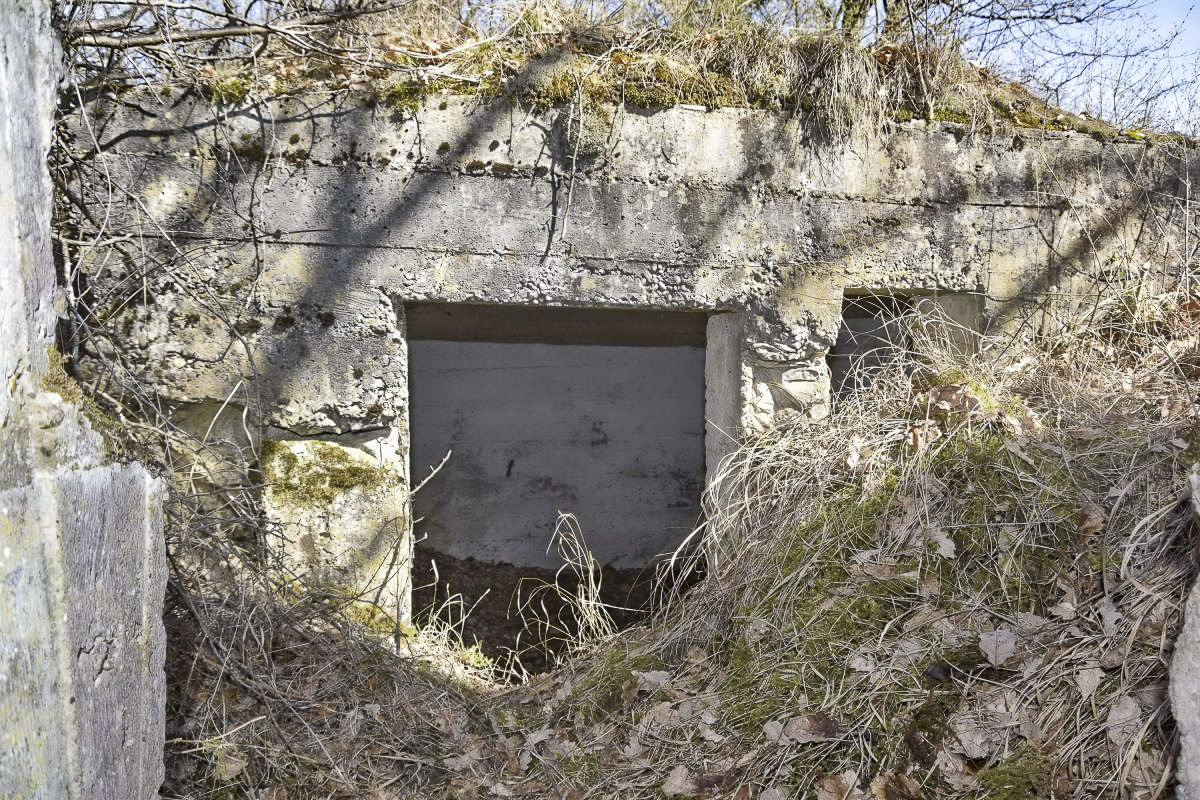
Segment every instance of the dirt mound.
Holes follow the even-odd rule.
[[[448,613],[447,599],[458,596],[453,608],[467,611],[461,628],[464,644],[478,644],[483,654],[503,665],[514,655],[518,655],[524,668],[532,673],[543,672],[554,665],[555,656],[564,655],[577,629],[572,606],[564,598],[578,591],[578,578],[572,573],[559,574],[559,570],[455,558],[418,545],[415,552],[413,605],[418,626],[427,622],[429,614]],[[617,569],[606,565],[601,572],[601,599],[609,608],[609,614],[619,630],[647,621],[655,588],[654,569]],[[535,588],[557,582],[565,592],[533,594]],[[536,606],[523,617],[520,609],[532,599]],[[549,631],[537,620],[551,620],[555,631]]]

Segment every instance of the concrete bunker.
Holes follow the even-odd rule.
[[[424,483],[412,500],[418,568],[436,562],[439,578],[469,601],[490,588],[493,617],[504,611],[519,578],[550,579],[563,562],[552,543],[559,513],[572,513],[608,584],[606,601],[634,612],[648,601],[652,567],[660,555],[676,548],[698,524],[705,473],[705,376],[707,315],[700,312],[429,303],[416,303],[405,308],[409,364],[410,469],[414,485]],[[476,630],[480,638],[505,635],[502,631]]]
[[[263,517],[286,570],[332,596],[370,601],[398,623],[408,622],[413,516],[416,536],[451,557],[532,562],[545,556],[547,527],[558,510],[574,510],[601,563],[629,564],[667,546],[606,552],[605,521],[582,506],[601,497],[599,480],[576,487],[577,503],[547,483],[536,536],[486,529],[466,551],[448,530],[480,529],[482,502],[437,508],[437,481],[408,497],[446,452],[471,443],[436,440],[453,423],[453,405],[421,401],[432,375],[424,364],[430,351],[496,347],[510,356],[521,342],[494,342],[496,327],[472,332],[460,314],[448,333],[429,332],[428,309],[579,315],[565,330],[598,332],[600,315],[684,314],[705,332],[692,360],[689,422],[703,419],[703,458],[684,471],[713,485],[720,459],[749,437],[783,420],[819,421],[830,412],[831,367],[837,371],[845,297],[876,291],[935,306],[953,324],[946,334],[973,348],[975,335],[1004,329],[1053,285],[1065,297],[1083,297],[1108,259],[1159,259],[1138,237],[1087,238],[1086,228],[1123,209],[1148,169],[1176,170],[1165,150],[1146,162],[1143,142],[1104,142],[1073,134],[1047,133],[1038,148],[961,135],[958,126],[909,122],[866,144],[812,139],[802,119],[743,109],[666,108],[647,113],[611,108],[611,153],[583,168],[565,155],[555,132],[557,114],[445,95],[403,114],[383,113],[376,97],[280,97],[214,116],[202,97],[174,96],[149,118],[141,105],[118,102],[105,111],[111,173],[131,190],[116,208],[107,194],[87,198],[96,213],[134,225],[145,219],[207,244],[181,268],[143,277],[152,303],[126,304],[114,316],[129,374],[157,398],[210,410],[237,402],[262,425]],[[87,259],[89,286],[121,296],[127,282],[144,280],[103,248]],[[499,488],[522,477],[531,459],[511,454],[487,465],[480,485],[510,509],[531,498],[505,499]],[[592,436],[614,442],[614,428],[589,424],[571,434],[589,454]],[[709,564],[738,542],[706,542]],[[507,611],[505,600],[493,595],[474,612]],[[442,481],[466,480],[454,471],[468,460],[451,458]],[[104,375],[104,362],[85,358],[80,369]],[[199,418],[192,432],[207,440],[211,421]],[[230,160],[229,141],[255,157]],[[462,377],[471,392],[479,392],[479,372]],[[164,245],[157,251],[172,263],[182,256]],[[685,528],[683,513],[659,530]],[[657,380],[665,371],[647,365],[642,372]],[[259,174],[271,177],[259,195]]]

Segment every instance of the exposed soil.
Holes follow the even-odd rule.
[[[418,625],[451,596],[461,595],[464,610],[469,609],[463,629],[464,643],[478,642],[484,654],[503,663],[516,650],[524,668],[531,672],[545,671],[553,665],[553,654],[561,651],[564,643],[561,634],[550,633],[548,642],[543,628],[531,622],[528,629],[519,611],[521,604],[539,587],[556,581],[555,570],[542,568],[455,558],[417,546],[413,577],[413,607]],[[609,612],[619,628],[627,628],[644,620],[649,611],[655,589],[654,568],[618,569],[604,566],[601,576],[601,600],[610,606]],[[537,616],[550,619],[562,630],[578,630],[572,611],[555,591],[536,592]],[[577,581],[565,570],[557,579],[560,587],[568,594],[575,592]]]

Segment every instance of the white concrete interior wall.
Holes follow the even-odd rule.
[[[675,546],[696,526],[704,477],[705,319],[703,314],[434,305],[408,309],[412,478],[419,484],[449,451],[450,459],[413,499],[417,542],[450,556],[526,566],[557,567],[561,562],[554,550],[547,552],[559,511],[577,516],[588,545],[600,562],[622,568],[644,566]]]

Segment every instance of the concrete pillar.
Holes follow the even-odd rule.
[[[161,620],[166,573],[161,520],[162,485],[138,465],[95,465],[80,469],[69,466],[35,470],[30,483],[0,491],[0,797],[94,800],[142,800],[156,797],[163,778],[165,636]]]
[[[710,315],[706,324],[705,380],[705,450],[706,484],[711,484],[717,475],[721,462],[736,449],[738,443],[742,396],[741,353],[742,349],[741,315],[734,311]]]
[[[30,800],[148,800],[156,797],[163,778],[164,699],[162,602],[166,576],[161,514],[161,485],[137,465],[103,465],[104,444],[76,408],[55,393],[42,390],[52,339],[54,278],[49,243],[50,181],[45,167],[60,58],[50,27],[49,3],[42,0],[8,0],[0,5],[0,202],[0,384],[0,664],[0,797]]]
[[[353,443],[329,439],[265,440],[262,447],[265,515],[279,543],[278,551],[283,567],[311,589],[325,591],[356,605],[364,622],[385,626],[408,623],[410,615],[412,541],[408,510],[408,492],[394,437],[384,437],[373,442]]]
[[[408,369],[405,310],[396,303],[391,358],[397,366],[387,390],[395,397],[390,406],[399,410],[399,415],[381,420],[351,420],[361,428],[301,437],[281,428],[269,428],[259,450],[264,484],[263,511],[274,536],[276,553],[284,569],[312,589],[327,592],[347,601],[358,620],[382,631],[409,625],[411,617],[411,572],[413,552],[409,466]]]

